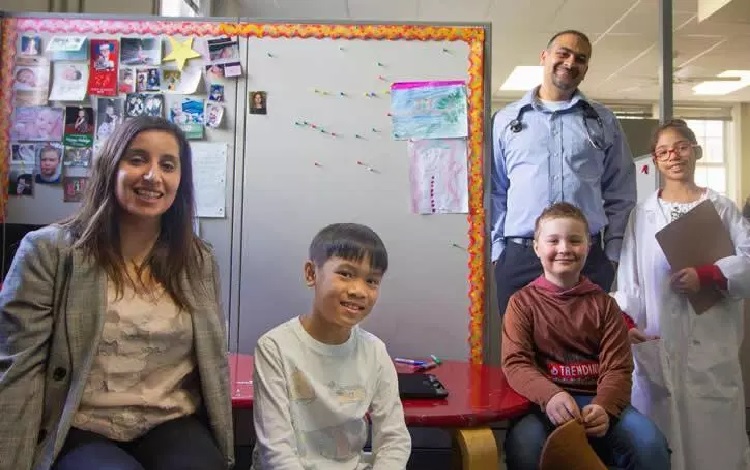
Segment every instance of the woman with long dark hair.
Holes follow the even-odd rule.
[[[164,119],[144,117],[127,120],[116,128],[95,159],[81,209],[69,219],[28,234],[21,243],[0,293],[0,470],[94,469],[145,470],[227,469],[233,464],[233,443],[227,355],[218,274],[211,251],[192,231],[195,210],[190,146],[181,130]]]

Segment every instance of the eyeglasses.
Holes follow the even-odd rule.
[[[653,156],[659,161],[666,161],[669,157],[671,153],[673,153],[680,157],[686,157],[690,156],[693,148],[698,146],[691,143],[686,142],[682,142],[677,144],[671,148],[659,148],[653,152]]]

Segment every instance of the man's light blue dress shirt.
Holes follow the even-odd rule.
[[[592,235],[604,231],[605,252],[610,260],[618,262],[623,236],[629,215],[636,202],[635,165],[623,132],[613,113],[600,104],[586,99],[582,93],[576,92],[570,102],[553,111],[546,108],[537,98],[537,88],[528,92],[522,99],[509,105],[497,113],[493,120],[493,145],[491,214],[492,236],[492,261],[497,260],[505,247],[505,237],[533,237],[535,221],[543,209],[556,202],[569,202],[580,208],[586,216]],[[603,150],[596,149],[589,140],[583,117],[582,101],[588,102],[600,117],[602,126],[593,118],[586,119],[589,135],[596,142],[603,144]],[[521,118],[522,129],[518,133],[511,130],[511,122],[516,119],[521,109],[525,109]]]

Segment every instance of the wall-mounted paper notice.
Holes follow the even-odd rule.
[[[205,217],[222,218],[226,216],[227,154],[228,150],[227,143],[191,142],[194,188],[198,217]]]
[[[409,174],[411,194],[411,208],[413,213],[420,214],[453,213],[468,213],[468,202],[467,145],[465,139],[437,139],[434,140],[408,141],[409,161]]]

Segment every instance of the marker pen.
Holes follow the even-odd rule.
[[[411,365],[417,366],[421,366],[425,365],[425,361],[416,360],[400,358],[394,358],[394,362]]]
[[[420,366],[415,369],[417,370],[415,371],[422,372],[430,370],[439,366],[439,364],[435,362],[431,362]]]

